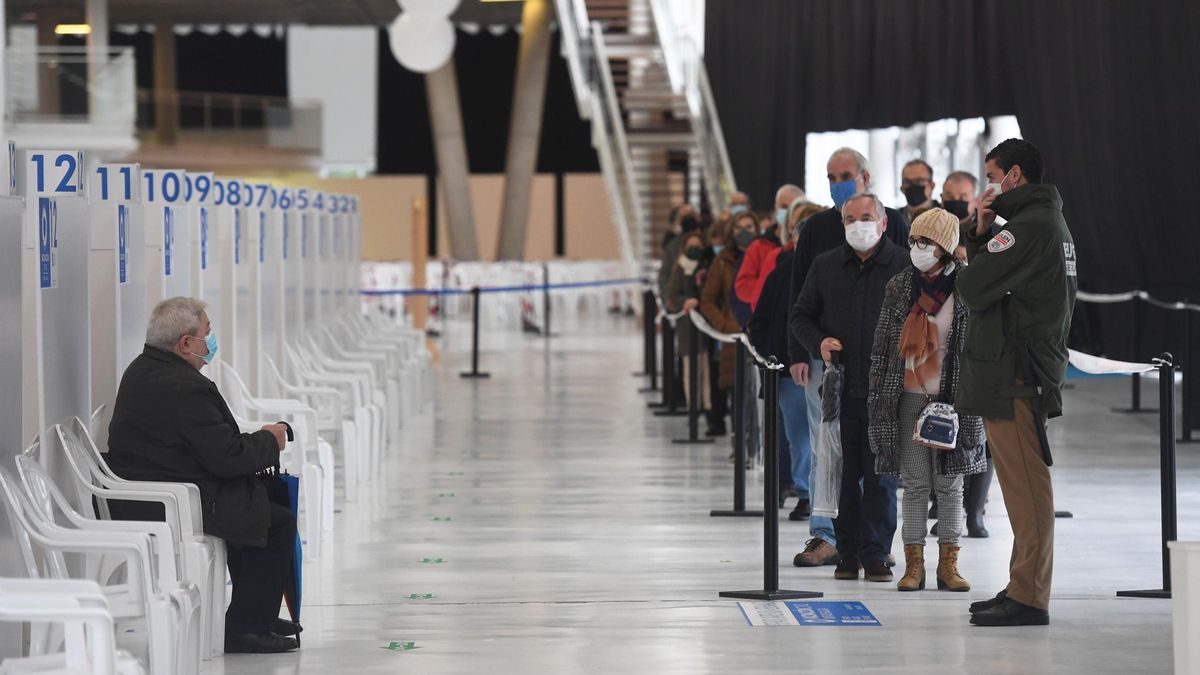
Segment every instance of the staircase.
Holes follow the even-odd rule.
[[[702,192],[714,211],[722,211],[736,189],[704,69],[695,46],[674,28],[666,0],[555,0],[564,49],[580,111],[593,122],[593,144],[597,149],[626,263],[648,274],[661,254],[660,246],[671,208],[685,199],[699,205]]]

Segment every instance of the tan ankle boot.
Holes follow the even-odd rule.
[[[898,591],[916,591],[925,589],[926,574],[924,566],[923,544],[904,545],[906,566],[905,574],[898,583]]]
[[[956,592],[965,592],[971,589],[970,583],[960,576],[957,567],[957,560],[960,547],[952,544],[939,544],[940,553],[937,571],[937,581],[938,589]]]

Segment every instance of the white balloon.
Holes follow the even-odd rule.
[[[453,24],[445,18],[406,13],[399,16],[389,28],[389,43],[394,56],[404,67],[416,72],[427,73],[438,69],[450,59],[455,48],[456,38]]]
[[[457,8],[461,0],[399,0],[399,4],[405,13],[419,14],[425,16],[441,18],[448,18]]]

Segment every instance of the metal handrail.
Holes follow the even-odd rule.
[[[615,143],[614,151],[618,172],[623,179],[626,196],[626,234],[632,239],[636,236],[639,226],[645,222],[632,169],[633,164],[628,141],[623,124],[615,86],[609,68],[599,66],[600,84],[600,97],[605,102],[613,133],[612,137]],[[593,51],[597,65],[607,64],[608,59],[601,25],[596,21],[592,26]]]

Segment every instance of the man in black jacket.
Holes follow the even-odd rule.
[[[877,474],[868,438],[867,396],[872,345],[886,285],[895,275],[910,266],[907,249],[892,242],[884,233],[892,226],[877,196],[863,192],[848,199],[843,206],[843,245],[816,257],[790,315],[790,332],[812,355],[819,355],[827,365],[836,351],[845,370],[840,414],[843,467],[837,517],[834,524],[840,561],[835,572],[836,579],[857,579],[861,567],[868,581],[890,582],[893,576],[887,564],[896,525],[896,478]]]
[[[827,177],[835,207],[810,216],[798,236],[787,294],[787,308],[794,307],[814,260],[827,251],[845,247],[845,231],[841,210],[851,195],[867,191],[871,185],[871,173],[867,158],[857,151],[845,146],[832,153],[827,163]],[[806,388],[806,407],[810,429],[814,438],[820,423],[820,396],[818,392],[823,372],[823,363],[818,352],[810,354],[794,333],[789,331],[788,342],[789,372],[794,383]],[[796,556],[794,563],[803,567],[826,565],[835,561],[833,546],[837,545],[833,524],[824,516],[813,516],[810,526],[812,536],[804,552]],[[885,208],[887,227],[884,237],[906,249],[908,245],[909,224],[900,212],[890,208]]]
[[[200,489],[205,533],[224,539],[228,548],[228,565],[233,584],[231,603],[226,614],[225,652],[262,653],[289,651],[298,647],[298,641],[285,635],[296,635],[300,627],[278,617],[296,531],[295,516],[287,506],[271,503],[259,473],[278,464],[278,455],[286,443],[284,424],[267,425],[253,434],[242,433],[215,384],[198,371],[215,357],[217,345],[202,301],[177,296],[157,304],[149,320],[145,349],[125,371],[118,392],[109,429],[108,463],[119,476],[131,480],[193,483]],[[132,502],[111,502],[114,517],[132,520],[163,520],[161,505]]]

